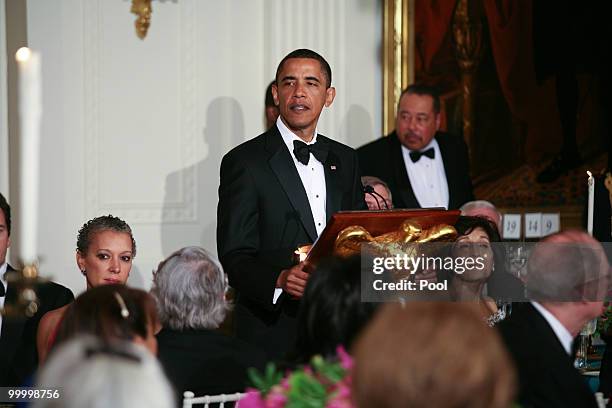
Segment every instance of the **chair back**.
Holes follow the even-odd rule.
[[[191,408],[195,404],[204,404],[204,408],[211,408],[211,403],[215,407],[221,408],[225,408],[225,403],[230,402],[237,402],[247,394],[245,393],[240,393],[212,395],[207,395],[199,397],[195,397],[194,393],[190,391],[185,391],[183,394],[183,408]],[[236,408],[238,405],[236,403]]]

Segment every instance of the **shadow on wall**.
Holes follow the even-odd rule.
[[[361,146],[381,136],[377,134],[374,136],[372,126],[372,119],[368,111],[360,105],[356,105],[352,104],[349,108],[340,126],[340,132],[339,139],[351,147],[356,148]]]
[[[137,288],[148,288],[152,279],[151,271],[142,271],[135,265],[133,265],[129,276],[127,284],[132,287]],[[145,281],[148,282],[145,287]]]
[[[169,174],[166,178],[164,205],[162,213],[161,234],[163,256],[166,257],[176,250],[191,245],[202,246],[216,255],[216,211],[218,199],[219,171],[221,160],[224,154],[245,140],[243,111],[238,101],[230,97],[217,97],[210,103],[207,110],[205,126],[202,132],[205,148],[203,158],[195,164]]]

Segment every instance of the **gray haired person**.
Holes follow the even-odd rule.
[[[153,286],[151,292],[156,299],[159,316],[163,328],[158,334],[158,357],[180,397],[184,391],[191,391],[198,395],[206,395],[239,392],[245,389],[247,381],[247,368],[252,367],[262,369],[265,364],[265,354],[251,345],[232,337],[227,336],[215,330],[223,321],[230,307],[225,297],[227,287],[227,278],[218,260],[203,248],[191,246],[180,249],[161,262],[154,273]]]
[[[364,193],[364,198],[369,210],[374,210],[393,209],[392,193],[387,184],[379,178],[372,176],[362,176],[361,181]]]
[[[174,330],[197,329],[216,329],[223,321],[230,306],[225,296],[227,288],[227,278],[219,262],[203,248],[197,247],[187,247],[175,252],[159,264],[158,269],[154,274],[153,287],[151,291],[157,301],[159,317],[163,326]]]
[[[166,408],[175,405],[173,391],[158,361],[144,348],[129,341],[117,341],[109,343],[92,336],[82,335],[61,344],[38,373],[36,388],[48,390],[49,394],[33,403],[35,408],[99,408],[104,407],[127,408],[137,407],[158,408]]]
[[[496,207],[495,205],[488,201],[484,200],[473,200],[475,201],[470,201],[464,204],[460,207],[461,213],[462,215],[471,216],[476,216],[485,218],[494,223],[499,231],[501,231],[502,221],[502,215]]]

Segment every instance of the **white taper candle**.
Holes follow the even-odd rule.
[[[21,260],[26,264],[34,263],[37,259],[38,196],[39,184],[39,162],[40,140],[40,129],[42,110],[42,92],[40,55],[23,46],[17,51],[16,56],[19,74],[18,83],[20,139],[20,152],[19,217],[21,224],[19,228],[19,246]]]

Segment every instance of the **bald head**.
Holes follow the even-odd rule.
[[[592,301],[601,300],[605,297],[610,270],[607,258],[600,243],[584,231],[569,230],[548,236],[536,245],[527,265],[528,274],[526,284],[528,295],[531,299],[539,301],[570,301],[587,300]]]
[[[485,218],[494,223],[498,229],[498,231],[501,231],[502,215],[492,203],[488,201],[484,200],[476,200],[465,203],[460,209],[462,215],[471,216],[476,216],[480,217]]]
[[[601,248],[601,243],[584,231],[580,230],[567,230],[565,231],[559,232],[548,236],[542,239],[539,243],[549,243],[568,244],[572,243],[585,244],[590,244],[594,247]]]

